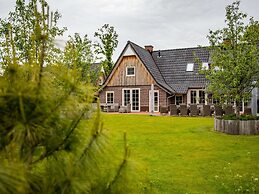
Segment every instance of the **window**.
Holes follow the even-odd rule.
[[[124,94],[123,98],[124,96],[123,106],[128,106],[126,105],[130,104],[130,90],[126,89],[124,90],[123,91],[123,96]]]
[[[154,102],[153,107],[153,111],[155,112],[159,112],[159,92],[158,90],[154,90],[153,93],[153,104]],[[149,110],[151,113],[152,109],[152,93],[150,89],[149,91]]]
[[[112,91],[107,91],[106,94],[106,103],[109,104],[113,104],[114,102],[114,92]]]
[[[205,104],[205,91],[199,90],[199,104]]]
[[[202,65],[202,69],[204,70],[208,70],[209,68],[209,64],[207,62],[203,62]]]
[[[219,104],[219,99],[215,98],[213,98],[213,104]]]
[[[131,99],[132,103],[132,106],[131,107],[132,111],[139,111],[140,107],[139,100],[139,95],[140,97],[139,93],[140,93],[139,89],[132,89],[132,101]]]
[[[135,76],[135,67],[129,66],[131,67],[127,67],[126,70],[126,76]]]
[[[210,93],[208,94],[207,95],[207,99],[206,99],[209,104],[212,104],[213,102],[212,94]]]
[[[159,92],[158,91],[154,91],[154,112],[159,112]]]
[[[182,95],[180,96],[175,96],[175,104],[178,105],[182,104],[183,103],[183,99]]]
[[[215,71],[219,71],[221,69],[217,66],[215,66],[214,69]]]
[[[196,100],[196,95],[197,97],[196,91],[191,91],[191,104],[196,104],[197,103]]]
[[[132,88],[128,88],[130,89],[122,89],[122,105],[125,106],[129,105],[130,103],[131,111],[134,112],[139,112],[140,110],[140,89],[136,88],[138,89]]]
[[[193,71],[194,67],[194,63],[188,63],[186,69],[186,71]]]
[[[100,77],[99,80],[99,85],[100,87],[103,83],[103,77]]]

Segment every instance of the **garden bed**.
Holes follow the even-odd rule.
[[[218,131],[229,134],[238,135],[255,135],[259,134],[259,120],[227,120],[216,118],[215,117],[214,128],[217,132]]]

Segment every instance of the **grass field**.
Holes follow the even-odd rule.
[[[236,136],[223,134],[213,131],[213,118],[201,118],[156,116],[142,115],[108,114],[103,114],[104,128],[108,130],[111,136],[112,143],[119,153],[123,143],[123,132],[127,132],[128,142],[130,147],[132,159],[142,162],[147,169],[147,175],[153,187],[160,193],[238,193],[238,191],[244,191],[248,193],[253,193],[252,190],[259,192],[259,136]]]

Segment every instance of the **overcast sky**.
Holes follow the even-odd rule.
[[[82,35],[87,34],[93,40],[93,35],[96,30],[106,23],[114,26],[119,36],[119,45],[116,51],[114,59],[118,56],[128,40],[130,40],[141,46],[153,44],[155,50],[176,48],[191,47],[199,45],[209,45],[206,36],[210,29],[214,30],[224,27],[225,6],[234,2],[230,0],[47,0],[50,6],[51,10],[57,10],[62,14],[62,18],[59,23],[60,26],[66,26],[68,29],[65,36],[78,32]],[[243,0],[240,7],[242,11],[253,17],[259,21],[259,0]],[[15,0],[0,0],[0,18],[6,17],[9,11],[14,10]]]

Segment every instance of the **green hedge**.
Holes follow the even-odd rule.
[[[225,120],[245,120],[243,121],[248,120],[259,120],[259,116],[247,115],[242,115],[238,116],[234,114],[229,114],[231,115],[226,115],[222,116],[222,119]]]

